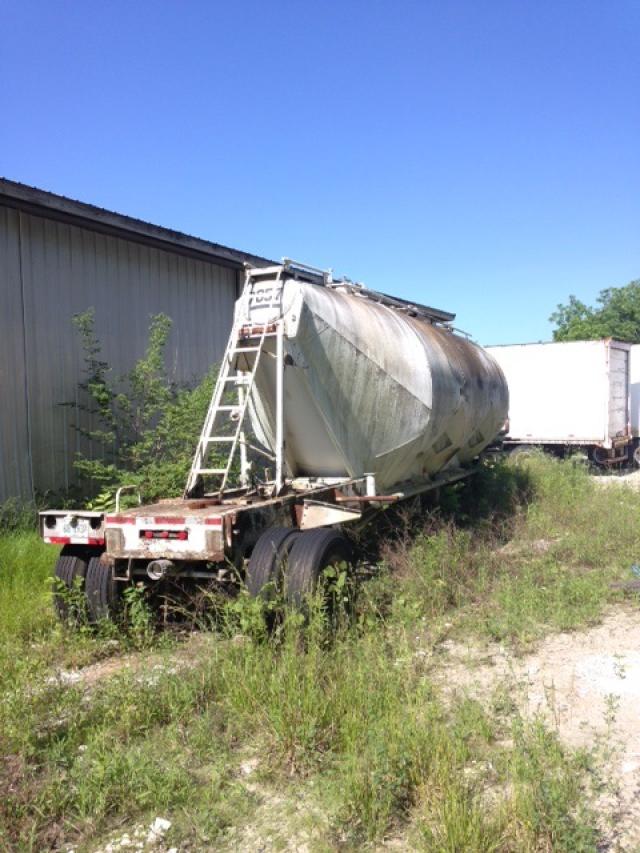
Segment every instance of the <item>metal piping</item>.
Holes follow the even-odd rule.
[[[158,559],[150,562],[147,567],[146,572],[150,580],[155,581],[162,580],[167,575],[171,573],[175,570],[175,566],[173,562],[167,559]]]

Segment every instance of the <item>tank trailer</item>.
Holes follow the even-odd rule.
[[[277,588],[291,605],[298,607],[328,566],[354,562],[353,548],[343,529],[367,525],[375,515],[395,504],[465,478],[474,471],[474,462],[500,431],[507,417],[508,393],[504,375],[492,356],[451,327],[455,315],[377,292],[345,279],[334,280],[331,273],[286,259],[279,265],[247,268],[243,292],[236,304],[232,329],[182,497],[123,508],[126,485],[117,491],[114,512],[47,510],[39,514],[40,532],[45,542],[62,546],[55,572],[64,586],[82,585],[90,617],[94,622],[113,614],[125,585],[142,581],[159,591],[188,580],[203,586],[233,576],[244,577],[250,595],[259,596]],[[58,599],[58,609],[65,614],[64,600]]]

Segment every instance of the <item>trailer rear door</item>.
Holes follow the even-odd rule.
[[[608,433],[610,440],[628,435],[630,422],[629,399],[629,345],[621,344],[613,341],[608,343],[609,408],[608,427]]]

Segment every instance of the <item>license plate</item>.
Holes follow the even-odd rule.
[[[74,525],[66,521],[63,525],[63,531],[65,535],[72,537],[84,537],[88,536],[89,530],[89,523],[85,520],[79,520]]]

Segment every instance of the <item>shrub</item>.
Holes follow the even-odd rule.
[[[37,507],[31,502],[22,500],[18,498],[11,498],[0,504],[0,532],[11,532],[32,530],[35,527],[37,515]]]
[[[148,341],[145,353],[125,376],[114,378],[110,367],[101,357],[101,345],[95,333],[95,312],[90,310],[74,316],[73,322],[80,335],[84,356],[84,379],[79,383],[81,422],[74,427],[102,452],[97,458],[80,452],[74,464],[82,479],[85,502],[92,499],[95,508],[107,508],[112,502],[116,488],[125,483],[139,486],[146,499],[177,495],[183,488],[212,392],[216,372],[213,368],[196,387],[181,387],[171,380],[165,366],[165,352],[172,321],[166,315],[158,314],[151,318]]]

